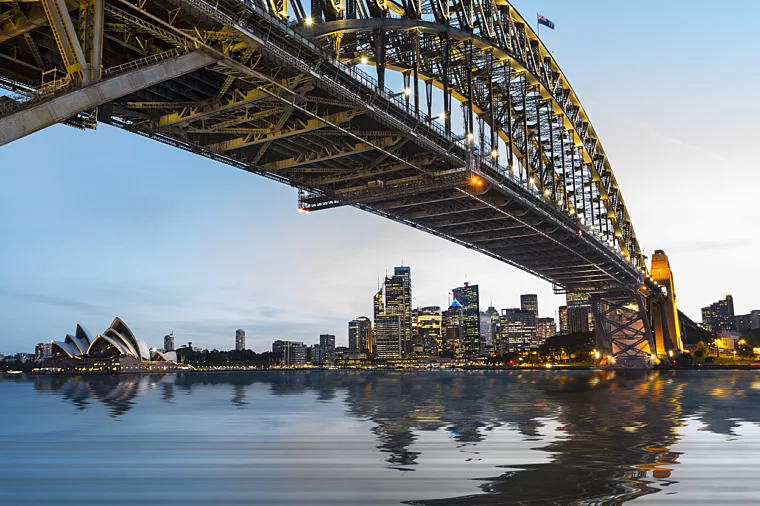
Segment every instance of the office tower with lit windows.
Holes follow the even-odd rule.
[[[737,315],[734,317],[735,325],[735,330],[742,332],[760,329],[760,310],[754,310],[749,313],[745,315]]]
[[[452,358],[462,358],[465,353],[464,341],[465,339],[463,315],[463,305],[456,299],[454,299],[447,310],[442,313],[441,326],[441,342],[439,346],[441,356]]]
[[[380,314],[375,317],[375,356],[380,359],[391,360],[397,360],[402,358],[402,340],[401,315]]]
[[[277,340],[272,343],[272,353],[280,358],[282,365],[286,366],[299,365],[305,364],[307,359],[307,346],[302,342]]]
[[[246,339],[245,330],[241,329],[237,329],[235,336],[235,351],[241,351],[246,349]]]
[[[324,363],[331,365],[333,365],[335,360],[335,336],[328,334],[321,334],[320,337],[320,346],[323,351],[324,355]]]
[[[720,300],[706,307],[702,308],[702,325],[706,330],[717,333],[723,330],[736,330],[733,298],[731,294],[727,294],[725,299]]]
[[[480,313],[480,332],[481,336],[480,340],[482,345],[481,354],[494,355],[496,335],[499,325],[499,312],[491,305],[487,310]]]
[[[483,347],[481,343],[479,297],[479,289],[478,285],[471,285],[465,281],[464,286],[452,289],[453,298],[458,301],[462,306],[462,315],[464,331],[464,343],[463,356],[469,358],[473,358],[481,354]]]
[[[567,306],[560,306],[558,310],[559,326],[559,334],[563,335],[568,333],[567,316]]]
[[[540,345],[544,343],[548,339],[556,335],[556,330],[555,319],[551,317],[546,317],[542,318],[539,318],[537,324],[537,342],[536,344]]]
[[[349,353],[372,353],[372,322],[366,317],[362,316],[354,320],[350,321],[348,325],[348,342]]]
[[[415,347],[420,346],[423,354],[429,356],[438,356],[440,353],[439,346],[441,342],[441,322],[442,318],[440,306],[429,306],[415,309],[415,319],[416,323],[415,328],[416,334]]]
[[[536,326],[535,313],[531,310],[524,310],[520,308],[503,309],[500,318],[500,332],[499,341],[500,349],[496,352],[501,354],[518,351],[533,344],[536,334]]]
[[[174,351],[175,347],[175,338],[172,331],[172,333],[164,337],[164,352],[173,351]]]
[[[581,306],[571,306],[567,307],[567,325],[568,333],[588,332],[592,329],[589,328],[589,306],[579,305]]]
[[[412,296],[411,269],[407,266],[394,267],[394,275],[391,277],[386,277],[384,284],[385,296],[385,314],[390,315],[399,315],[401,324],[402,346],[402,355],[411,354],[413,344],[412,327]]]
[[[593,311],[590,300],[588,295],[575,293],[566,293],[566,305],[568,310],[573,307],[579,307],[586,308],[587,322],[585,331],[593,331],[595,327],[594,326]],[[573,331],[568,328],[569,333]],[[576,314],[580,314],[578,311]]]

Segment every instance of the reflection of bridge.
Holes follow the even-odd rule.
[[[593,296],[599,347],[607,364],[642,365],[654,354],[663,357],[681,348],[669,269],[654,266],[651,279],[620,190],[599,139],[565,75],[529,26],[506,0],[423,2],[313,0],[305,9],[300,0],[213,0],[88,0],[84,1],[0,2],[0,84],[16,93],[0,102],[0,146],[59,122],[82,128],[94,128],[98,121],[297,187],[302,212],[349,204],[434,234],[516,266],[553,283],[558,288]],[[396,94],[385,87],[389,69],[400,82]],[[357,64],[375,66],[376,80],[358,69]],[[665,281],[666,296],[655,281]],[[654,257],[665,266],[667,257]],[[453,108],[452,97],[462,104]]]

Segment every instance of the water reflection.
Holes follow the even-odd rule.
[[[759,421],[760,384],[753,373],[740,371],[623,374],[603,371],[551,372],[407,372],[292,371],[275,372],[89,377],[38,376],[31,379],[36,390],[55,394],[82,411],[97,403],[104,405],[112,418],[119,419],[140,403],[144,392],[158,390],[162,401],[181,405],[185,395],[214,388],[238,410],[256,409],[268,400],[260,398],[262,389],[270,396],[297,399],[309,393],[320,403],[344,405],[348,419],[370,422],[375,446],[384,456],[383,467],[406,473],[424,470],[425,453],[424,434],[444,434],[455,442],[460,456],[456,462],[466,480],[465,466],[482,460],[479,453],[500,430],[508,427],[545,456],[536,463],[516,464],[504,454],[502,468],[493,466],[477,485],[481,492],[447,499],[413,499],[410,504],[440,505],[553,504],[593,504],[622,502],[657,492],[659,497],[679,483],[678,467],[684,455],[677,448],[684,424],[700,422],[702,430],[739,439],[738,427]],[[440,495],[424,492],[413,497],[436,497]],[[546,437],[549,424],[554,437]]]

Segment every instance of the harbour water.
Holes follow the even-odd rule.
[[[0,504],[111,505],[155,504],[168,505],[358,505],[413,504],[417,505],[586,504],[756,504],[760,499],[760,374],[752,371],[695,371],[624,373],[604,371],[433,371],[425,372],[275,371],[267,372],[70,377],[62,376],[29,376],[0,378]]]

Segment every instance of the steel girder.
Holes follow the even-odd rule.
[[[361,54],[371,64],[378,61],[374,39],[377,31],[400,33],[398,40],[383,47],[381,72],[388,69],[414,73],[418,79],[432,84],[462,102],[488,125],[490,142],[485,142],[486,135],[481,131],[481,152],[489,152],[499,139],[508,144],[509,165],[514,167],[515,160],[527,183],[532,178],[537,187],[574,212],[579,222],[604,231],[610,240],[617,241],[622,251],[639,269],[646,270],[645,263],[613,173],[591,124],[571,87],[554,60],[522,18],[505,1],[500,5],[490,4],[490,14],[478,11],[472,24],[463,24],[459,9],[434,23],[417,18],[393,18],[386,15],[361,19],[346,19],[311,25],[309,33],[332,44],[340,43],[340,55],[349,60]],[[417,55],[421,44],[427,51],[422,62]],[[494,22],[498,22],[498,29],[485,29]],[[474,132],[471,119],[468,130]],[[351,43],[345,40],[350,33]]]

